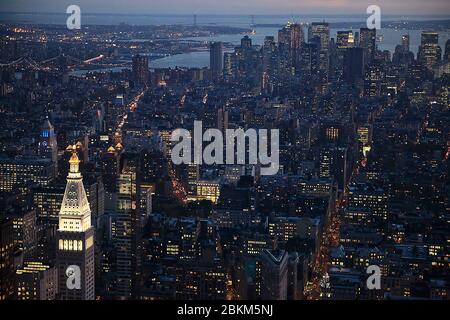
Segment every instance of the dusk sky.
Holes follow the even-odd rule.
[[[171,14],[285,14],[360,14],[365,15],[365,11],[368,5],[375,4],[381,6],[382,14],[409,15],[425,15],[429,14],[450,15],[450,4],[449,0],[341,0],[0,0],[0,12],[59,12],[64,13],[67,6],[71,4],[78,4],[83,12],[90,13],[112,13]]]

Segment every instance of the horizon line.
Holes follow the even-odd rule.
[[[101,12],[82,12],[83,14],[90,15],[108,15],[125,16],[129,15],[142,16],[193,16],[191,15],[204,16],[265,16],[269,17],[280,16],[323,16],[346,17],[352,16],[354,17],[367,15],[364,13],[275,13],[277,14],[263,13],[256,14],[248,13],[225,13],[221,14],[213,13],[194,13],[196,12],[188,13],[140,13],[135,12],[127,13]],[[399,16],[407,18],[408,17],[446,17],[450,19],[450,14],[427,13],[419,14],[399,14],[394,13],[390,14],[383,14],[383,16]],[[27,11],[23,12],[19,11],[0,11],[1,14],[29,14],[40,15],[44,14],[61,15],[68,15],[64,12],[49,12],[44,11],[40,12],[32,11]]]

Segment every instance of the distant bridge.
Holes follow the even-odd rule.
[[[44,70],[48,71],[52,69],[51,64],[61,58],[66,60],[68,63],[67,67],[71,69],[88,65],[92,65],[97,66],[100,68],[105,67],[115,67],[128,66],[130,63],[99,63],[103,60],[107,58],[105,55],[101,54],[95,57],[84,60],[79,59],[72,56],[63,54],[62,53],[54,57],[38,62],[28,57],[22,57],[16,60],[4,64],[0,64],[0,68],[5,67],[13,67],[22,66],[36,70]]]

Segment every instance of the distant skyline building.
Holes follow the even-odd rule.
[[[51,159],[54,164],[55,176],[58,171],[57,163],[58,165],[58,150],[56,136],[53,125],[52,125],[47,117],[44,122],[41,131],[38,152],[39,156],[44,158]]]
[[[441,56],[442,52],[438,42],[439,38],[439,34],[437,32],[429,31],[424,31],[421,35],[421,45],[419,46],[418,59],[421,63],[427,67],[427,68],[432,69],[434,65],[441,61]]]
[[[349,30],[345,31],[338,31],[337,33],[336,44],[338,49],[345,49],[356,46],[355,45],[355,40],[354,35],[352,30]]]
[[[330,34],[330,30],[329,23],[325,22],[313,22],[310,26],[308,32],[308,41],[310,42],[314,37],[318,37],[320,40],[320,62],[319,67],[320,71],[324,72],[324,73],[328,74],[329,60],[329,52]]]
[[[69,161],[70,166],[66,188],[59,216],[59,227],[57,231],[57,258],[59,291],[57,296],[62,300],[94,300],[95,296],[94,261],[94,229],[91,224],[91,212],[88,200],[83,184],[83,179],[79,169],[80,160],[74,150]],[[68,279],[71,269],[76,271],[78,267],[80,271],[79,277],[79,288],[68,285]],[[73,274],[76,278],[77,273]]]
[[[149,63],[148,56],[138,54],[133,57],[132,62],[132,67],[134,80],[140,85],[146,85],[148,84],[149,76]]]
[[[211,75],[212,79],[216,81],[221,79],[223,75],[223,46],[222,42],[215,42],[210,45],[210,65]]]
[[[361,28],[360,31],[360,39],[359,44],[362,49],[363,47],[364,53],[363,52],[364,57],[364,63],[365,65],[369,64],[373,61],[375,57],[376,47],[376,29]]]
[[[345,81],[349,84],[356,84],[357,81],[362,79],[363,75],[364,67],[364,52],[363,48],[348,48],[345,54],[344,59],[344,70],[343,74]]]
[[[444,57],[444,61],[450,61],[450,39],[446,41]]]
[[[237,74],[236,75],[237,69],[237,56],[235,52],[225,52],[224,55],[224,64],[223,71],[224,81],[226,82],[230,82],[234,80],[236,78]]]
[[[402,46],[406,52],[409,51],[410,51],[410,35],[408,34],[402,36]]]
[[[280,48],[286,48],[288,52],[289,61],[288,66],[299,70],[300,53],[305,41],[305,38],[302,26],[300,24],[290,23],[290,22],[279,31],[278,32],[278,43],[280,46]]]

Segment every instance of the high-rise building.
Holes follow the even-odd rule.
[[[267,300],[287,300],[288,272],[288,253],[283,250],[272,250],[264,249],[260,257],[261,263],[261,281],[262,283],[261,298]]]
[[[15,268],[14,263],[14,229],[12,220],[0,217],[0,257],[1,261],[0,266],[0,301],[9,299],[13,297],[14,291],[14,272]]]
[[[376,29],[362,28],[360,30],[360,38],[359,45],[362,49],[363,47],[364,55],[364,64],[370,64],[373,60],[375,56],[376,48]]]
[[[406,52],[410,51],[410,35],[408,34],[402,36],[402,40],[401,44],[404,49]]]
[[[14,242],[15,248],[21,252],[23,259],[28,260],[28,261],[33,257],[36,252],[37,243],[36,242],[36,213],[34,209],[28,210],[21,208],[23,210],[16,210],[10,213],[5,213],[5,216],[12,220],[14,229]]]
[[[38,149],[38,155],[44,158],[51,159],[54,164],[55,176],[58,170],[57,166],[58,160],[58,150],[56,137],[54,128],[47,117],[42,127]]]
[[[352,30],[347,30],[345,31],[337,31],[335,50],[330,50],[330,63],[334,63],[334,66],[330,64],[330,71],[334,72],[336,78],[342,78],[344,59],[347,49],[355,47],[355,36]],[[329,47],[333,48],[332,46]]]
[[[315,22],[310,25],[308,32],[308,40],[310,43],[312,39],[317,36],[320,40],[320,60],[319,69],[324,73],[328,74],[329,60],[329,51],[330,35],[330,31],[329,24],[325,22]]]
[[[95,298],[94,259],[94,229],[91,224],[91,212],[87,196],[83,185],[82,176],[79,170],[79,160],[77,155],[74,151],[69,161],[70,167],[65,191],[59,215],[59,227],[57,233],[57,261],[59,290],[58,295],[59,299],[66,300],[92,300]]]
[[[252,47],[252,41],[250,37],[246,36],[244,36],[241,40],[241,47],[245,49],[251,49]]]
[[[41,262],[27,262],[20,269],[16,270],[16,279],[15,290],[16,288],[15,297],[18,300],[55,300],[58,286],[58,277],[56,268],[46,265]]]
[[[441,48],[438,41],[440,35],[436,32],[428,31],[424,31],[421,35],[421,44],[419,47],[418,56],[418,60],[425,66],[430,69],[437,63],[441,61]]]
[[[383,221],[388,220],[388,194],[384,190],[380,188],[376,189],[372,186],[368,184],[358,184],[354,183],[349,186],[348,199],[348,208],[361,208],[369,210],[370,214],[370,221],[366,222],[373,222],[374,220]]]
[[[347,48],[344,58],[344,68],[343,73],[345,81],[349,84],[357,84],[358,80],[362,80],[363,76],[364,64],[364,53],[362,48]]]
[[[300,54],[301,50],[305,41],[305,38],[302,26],[299,24],[289,23],[278,31],[278,42],[281,47],[285,47],[288,51],[289,60],[288,64],[290,67],[299,70]]]
[[[321,150],[319,158],[320,159],[319,176],[322,177],[333,177],[338,184],[338,188],[342,190],[345,186],[347,179],[347,157],[348,149],[341,147],[332,147],[330,148],[326,147]]]
[[[336,44],[338,49],[345,49],[356,46],[355,45],[355,42],[354,35],[352,30],[348,30],[344,31],[338,31],[337,33],[337,37]]]
[[[36,217],[38,222],[47,225],[58,225],[58,218],[62,201],[64,194],[64,185],[51,185],[53,186],[42,187],[38,187],[33,189],[33,202],[36,209]]]
[[[191,164],[187,164],[188,177],[187,178],[187,195],[188,201],[194,201],[196,200],[197,190],[197,182],[199,179],[200,174],[199,169],[199,165],[194,163],[189,163]]]
[[[210,49],[210,62],[211,78],[216,81],[221,79],[223,74],[223,47],[222,42],[215,42],[211,44]]]
[[[263,82],[263,87],[266,91],[271,92],[277,80],[278,68],[278,54],[275,39],[273,36],[266,36],[264,42],[262,49],[262,60]]]
[[[149,63],[148,56],[138,54],[133,57],[132,62],[132,67],[134,80],[136,81],[138,85],[146,85],[148,84],[149,76],[149,68],[148,70]]]
[[[309,82],[314,79],[311,78],[316,75],[319,69],[319,46],[315,43],[308,43],[304,45],[301,55],[301,75],[303,76],[304,80]]]
[[[136,286],[138,258],[138,237],[140,233],[140,221],[139,208],[140,184],[138,180],[139,176],[139,158],[137,154],[128,153],[124,155],[121,167],[120,173],[117,179],[117,203],[115,212],[112,223],[112,238],[116,254],[115,274],[116,276],[116,286],[115,291],[118,298],[123,299],[130,299],[135,294]]]
[[[224,54],[224,65],[223,72],[224,80],[227,82],[231,82],[235,80],[236,79],[237,65],[237,57],[236,53],[232,52],[227,52],[225,53]]]
[[[380,96],[382,91],[382,87],[385,79],[385,71],[384,65],[377,60],[369,66],[365,69],[364,88],[364,95],[373,97],[376,96]]]
[[[236,80],[238,80],[239,84],[243,86],[248,88],[259,89],[261,88],[262,72],[262,66],[260,62],[262,61],[262,52],[252,45],[252,40],[249,36],[244,36],[241,40],[241,45],[235,48],[236,68]]]
[[[449,62],[450,60],[450,39],[446,41],[445,51],[444,55],[444,59],[442,60]]]
[[[16,159],[7,158],[5,159],[0,159],[0,191],[10,192],[15,186],[23,186],[29,183],[39,186],[47,186],[55,177],[54,163],[49,159],[24,158]]]
[[[213,203],[217,203],[220,193],[220,185],[218,182],[201,180],[203,181],[197,181],[197,199],[198,201],[205,200],[209,200],[213,202]]]

